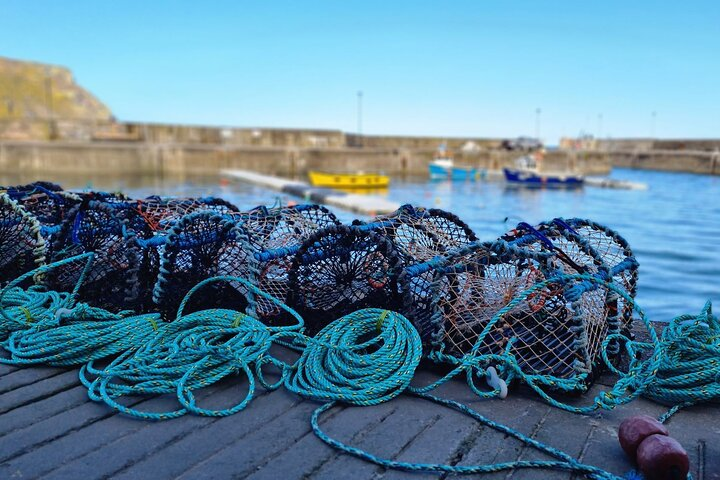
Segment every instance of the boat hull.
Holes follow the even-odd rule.
[[[545,175],[529,171],[504,168],[503,171],[506,180],[510,183],[536,187],[581,187],[584,183],[584,177],[576,175],[559,176],[551,175]]]
[[[430,163],[429,166],[429,174],[432,179],[449,179],[455,181],[477,180],[481,175],[481,171],[473,168],[453,167],[449,167]]]
[[[372,189],[387,188],[391,182],[388,176],[376,174],[341,174],[310,171],[308,174],[310,182],[313,186],[336,188],[365,189],[366,188]]]

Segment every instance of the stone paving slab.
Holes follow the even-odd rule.
[[[123,478],[183,479],[210,478],[293,479],[313,478],[432,479],[461,478],[457,475],[389,471],[332,449],[319,440],[310,429],[310,414],[320,404],[302,399],[282,389],[271,392],[261,390],[247,409],[231,417],[213,418],[190,416],[163,422],[146,422],[118,415],[104,405],[91,402],[77,379],[77,370],[42,368],[19,369],[0,365],[0,478],[78,479]],[[409,462],[437,462],[466,465],[521,459],[547,459],[544,455],[457,412],[419,398],[403,395],[393,401],[372,407],[337,406],[322,417],[321,426],[329,435],[382,457]],[[465,403],[489,418],[578,457],[584,461],[620,475],[633,468],[616,442],[617,426],[626,417],[641,413],[658,416],[666,407],[641,399],[619,408],[583,417],[550,407],[525,389],[513,389],[506,400],[479,400],[460,379],[443,385],[436,394]],[[695,480],[720,479],[720,420],[716,404],[682,410],[667,423],[671,433],[689,451]],[[230,406],[242,398],[246,381],[239,375],[199,392],[198,403],[213,408]],[[490,474],[481,478],[504,479],[574,479],[567,472],[526,470]],[[171,397],[123,399],[126,404],[153,411],[175,407]],[[438,372],[422,369],[414,381],[423,385],[438,377]],[[590,391],[591,396],[607,388],[608,379],[604,378]],[[587,404],[591,397],[585,396],[569,400]]]

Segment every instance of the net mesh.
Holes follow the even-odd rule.
[[[308,331],[312,334],[316,333],[331,321],[358,309],[375,307],[396,310],[400,307],[398,278],[403,265],[397,252],[389,240],[374,232],[348,226],[338,226],[324,229],[309,237],[296,254],[289,275],[290,293],[288,299],[290,306],[294,308],[305,318]]]
[[[236,276],[255,281],[256,263],[249,245],[246,232],[230,218],[216,213],[205,211],[191,214],[178,221],[169,232],[162,255],[159,275],[153,293],[153,300],[170,319],[174,314],[183,298],[191,288],[204,279],[215,276]],[[246,288],[238,282],[211,284],[203,294],[193,296],[187,307],[187,312],[219,306],[243,311],[251,301]]]
[[[303,243],[313,234],[326,228],[340,225],[338,218],[324,207],[316,205],[296,205],[277,208],[258,207],[248,212],[235,215],[249,234],[249,242],[259,260],[257,281],[260,289],[283,301],[287,299],[289,287],[289,274],[295,254]],[[257,298],[256,312],[260,319],[270,324],[277,325],[296,322],[282,309],[275,303],[263,298]]]
[[[574,231],[562,227],[556,223],[551,222],[532,227],[522,223],[504,238],[529,250],[539,252],[543,251],[555,253],[553,269],[548,272],[553,275],[591,274],[606,274],[608,270],[600,254]],[[606,288],[598,287],[584,294],[581,301],[574,305],[575,315],[584,319],[581,325],[585,348],[583,362],[586,369],[602,363],[597,361],[602,342],[609,332],[618,333],[619,328],[610,321],[611,310],[608,301],[608,292]]]
[[[53,261],[65,259],[77,255],[90,252],[95,253],[91,266],[79,291],[79,300],[113,311],[138,308],[143,294],[138,287],[138,274],[142,259],[141,249],[123,227],[132,215],[131,210],[115,208],[104,202],[93,200],[85,200],[71,211],[58,234],[53,247]],[[84,266],[83,262],[74,262],[53,270],[46,275],[45,282],[50,289],[61,291],[69,291],[79,282]]]
[[[634,255],[627,241],[615,231],[607,227],[588,220],[580,219],[571,219],[566,222],[578,235],[586,240],[589,244],[600,256],[604,264],[613,274],[612,279],[627,291],[631,298],[635,297],[637,288],[638,270],[637,264],[634,260]],[[622,319],[622,330],[625,335],[632,335],[633,306],[620,296],[615,306]]]
[[[368,226],[382,232],[392,239],[396,246],[406,257],[416,262],[428,260],[439,254],[468,244],[478,240],[471,228],[452,213],[437,209],[426,209],[409,205],[403,205],[394,213],[378,217]]]
[[[24,208],[14,201],[6,194],[0,194],[0,286],[43,264],[45,260],[45,242],[40,233],[40,225],[36,218],[27,212]]]
[[[237,207],[232,204],[221,199],[212,197],[200,198],[168,198],[157,196],[150,196],[144,199],[140,199],[136,201],[136,207],[139,212],[151,230],[155,232],[163,232],[171,228],[174,223],[189,214],[198,211],[211,211],[222,214],[234,212],[238,211]]]
[[[449,256],[429,270],[406,278],[406,296],[412,297],[406,303],[429,349],[458,358],[470,353],[478,342],[477,352],[484,354],[501,354],[506,351],[514,355],[524,372],[566,379],[576,376],[579,370],[589,372],[598,352],[589,353],[587,348],[593,341],[586,341],[586,331],[577,319],[588,314],[590,310],[587,305],[594,305],[594,292],[588,292],[575,302],[568,301],[564,295],[564,283],[550,284],[529,296],[493,323],[495,315],[522,292],[536,284],[553,276],[550,272],[558,272],[557,258],[553,254],[522,249],[507,250],[503,243],[476,243]]]

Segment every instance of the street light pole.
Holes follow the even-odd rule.
[[[598,115],[598,129],[597,136],[599,140],[602,137],[603,133],[603,114],[601,113],[599,114]]]
[[[538,106],[535,111],[536,116],[535,121],[535,138],[540,141],[540,120],[541,110]]]

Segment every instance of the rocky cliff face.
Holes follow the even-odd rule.
[[[71,71],[66,67],[9,59],[0,57],[0,120],[13,121],[48,119],[65,120],[109,120],[112,115],[110,109],[88,91],[76,84]]]

